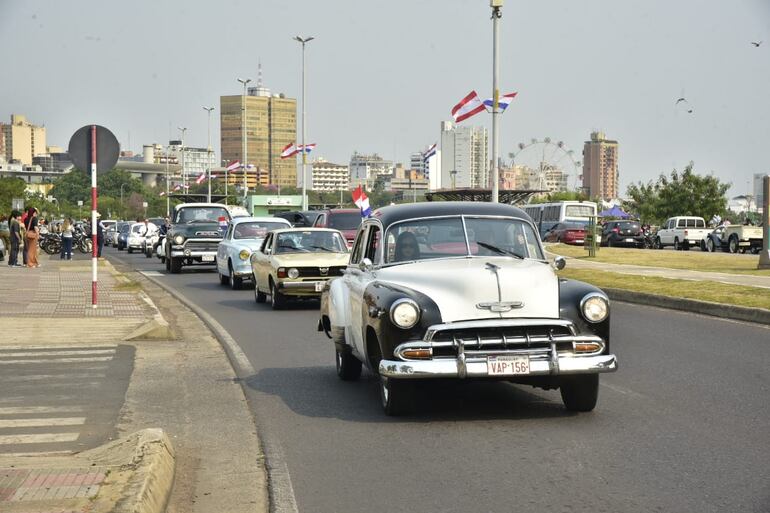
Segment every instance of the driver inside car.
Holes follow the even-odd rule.
[[[420,259],[420,253],[417,239],[413,233],[409,232],[403,232],[397,237],[394,261],[408,261]]]

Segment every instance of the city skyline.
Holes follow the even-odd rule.
[[[113,129],[124,149],[138,152],[142,145],[176,138],[176,126],[188,126],[187,141],[191,146],[206,147],[206,114],[200,106],[216,104],[217,97],[241,94],[236,77],[257,78],[258,63],[262,63],[265,85],[292,98],[300,98],[300,47],[291,38],[297,33],[317,37],[307,48],[308,139],[319,144],[315,154],[334,162],[346,162],[354,152],[377,153],[392,161],[408,163],[410,154],[436,141],[453,105],[473,88],[487,98],[491,88],[491,28],[488,1],[400,2],[365,7],[349,1],[335,1],[335,11],[313,2],[292,6],[273,1],[247,6],[225,1],[212,12],[205,3],[155,4],[138,0],[125,12],[95,1],[74,2],[82,9],[52,1],[29,3],[13,0],[0,6],[0,44],[14,49],[11,75],[0,86],[0,120],[18,112],[47,127],[48,143],[65,147],[72,132],[84,124],[95,121]],[[673,5],[660,1],[621,6],[599,1],[545,5],[505,2],[501,24],[501,92],[518,91],[519,95],[501,117],[501,155],[506,156],[521,142],[548,136],[578,150],[593,131],[602,131],[623,146],[618,165],[621,196],[630,183],[653,180],[694,160],[696,172],[734,183],[730,196],[746,193],[754,174],[769,172],[761,149],[770,107],[763,97],[770,80],[766,46],[752,47],[749,40],[762,40],[770,29],[770,7],[758,0],[746,0],[727,7],[687,1]],[[170,20],[167,30],[160,22],[142,38],[133,37],[137,28],[144,28],[146,9],[152,9],[154,21]],[[491,127],[490,116],[481,113],[464,124]],[[219,122],[212,122],[211,140],[219,155]],[[238,36],[249,27],[248,45]],[[687,97],[687,106],[675,103],[678,97]],[[45,55],[44,67],[36,56]],[[239,8],[243,16],[231,16]]]

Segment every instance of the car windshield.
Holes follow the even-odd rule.
[[[235,225],[233,236],[234,239],[261,239],[265,237],[268,232],[275,229],[288,227],[285,223],[271,222],[242,222]]]
[[[337,232],[327,231],[298,231],[294,232],[287,232],[278,234],[275,245],[275,254],[298,253],[314,253],[319,252],[342,253],[347,252],[347,247],[345,242]]]
[[[175,223],[216,223],[223,220],[229,221],[230,217],[228,211],[222,207],[183,207],[176,212]]]
[[[560,229],[569,230],[586,230],[587,226],[588,223],[571,223],[567,224],[560,225]]]
[[[428,259],[462,256],[510,256],[516,258],[544,259],[537,235],[530,224],[520,219],[506,218],[465,217],[465,226],[462,218],[458,217],[423,219],[397,223],[389,228],[385,238],[384,263],[392,263]]]
[[[349,213],[331,213],[329,216],[328,227],[339,230],[357,230],[363,219],[359,212],[351,212]]]

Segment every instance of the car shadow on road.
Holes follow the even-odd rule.
[[[442,380],[421,381],[414,384],[414,413],[400,417],[386,417],[380,405],[378,378],[365,371],[358,382],[343,382],[337,377],[333,366],[314,367],[280,368],[266,368],[245,380],[248,387],[256,391],[280,397],[291,410],[298,414],[309,417],[337,418],[345,421],[370,422],[394,421],[400,422],[497,420],[501,419],[518,420],[567,417],[576,415],[564,409],[557,391],[531,393],[524,385],[514,385],[505,382]],[[550,399],[544,395],[554,395]]]

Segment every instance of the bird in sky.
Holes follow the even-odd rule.
[[[753,41],[752,40],[751,45],[753,45],[755,47],[759,47],[762,43],[762,41],[755,42]]]
[[[682,97],[681,97],[676,100],[675,105],[677,105],[681,102],[687,102],[686,98]]]

